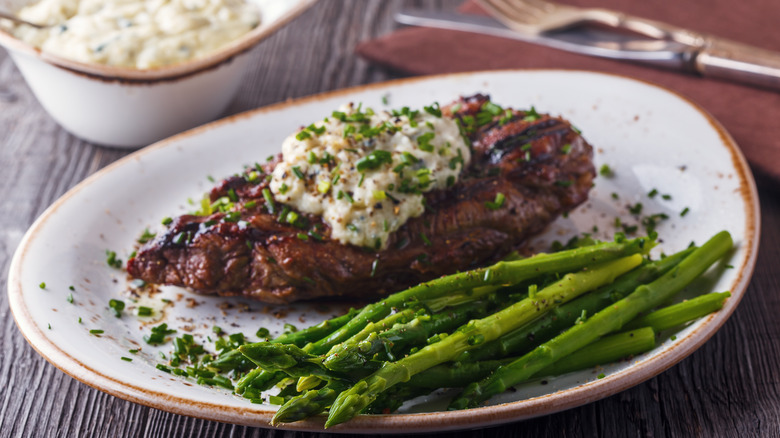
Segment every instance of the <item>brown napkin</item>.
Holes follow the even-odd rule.
[[[401,29],[378,39],[362,43],[356,49],[361,56],[399,71],[416,74],[428,74],[510,68],[556,68],[601,71],[629,76],[659,84],[682,94],[701,105],[723,124],[739,144],[754,170],[771,177],[775,183],[780,182],[780,91],[772,91],[645,66],[575,54],[526,43],[470,33],[411,27]],[[571,5],[610,8],[646,18],[658,20],[760,47],[780,52],[780,3],[776,0],[669,0],[659,1],[595,0],[565,0]],[[485,13],[472,1],[467,1],[459,10],[465,13]]]

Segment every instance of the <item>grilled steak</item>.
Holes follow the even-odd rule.
[[[174,220],[166,231],[144,245],[127,264],[130,275],[151,283],[185,286],[199,293],[249,297],[272,303],[285,303],[322,297],[372,298],[447,274],[493,262],[520,246],[528,237],[540,232],[559,215],[569,211],[585,201],[595,175],[591,147],[566,120],[532,111],[506,111],[485,120],[484,107],[489,97],[477,94],[443,108],[444,115],[460,119],[473,146],[472,159],[455,185],[447,190],[435,190],[425,194],[426,213],[411,220],[391,235],[387,249],[375,251],[330,240],[328,226],[319,217],[303,215],[320,232],[301,238],[301,228],[278,221],[278,211],[270,212],[263,195],[268,183],[262,178],[252,181],[244,175],[227,178],[209,193],[212,201],[228,195],[244,207],[237,213],[217,213],[207,216],[183,215]],[[265,172],[270,173],[277,162],[265,164]],[[496,202],[498,193],[503,195],[503,203]]]

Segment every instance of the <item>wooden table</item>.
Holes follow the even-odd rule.
[[[660,376],[621,393],[592,404],[532,420],[477,431],[454,433],[450,435],[555,437],[572,436],[780,436],[780,320],[775,312],[780,310],[780,199],[777,181],[759,180],[763,227],[759,258],[753,280],[739,308],[721,330],[697,352]],[[6,293],[1,293],[0,306],[0,437],[101,436],[208,436],[259,437],[302,436],[307,434],[236,426],[175,415],[117,399],[71,379],[37,355],[20,334],[9,311]],[[262,43],[253,53],[254,73],[248,75],[228,113],[235,113],[294,97],[397,77],[356,57],[352,52],[357,42],[393,31],[392,13],[405,6],[453,9],[456,2],[397,2],[324,0],[280,32]],[[98,147],[75,138],[60,128],[41,108],[6,53],[0,50],[0,284],[6,284],[11,256],[27,228],[48,205],[89,175],[130,152]]]

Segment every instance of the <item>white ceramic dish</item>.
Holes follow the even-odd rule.
[[[544,385],[535,380],[495,398],[484,408],[450,412],[442,411],[444,397],[435,396],[407,403],[397,415],[360,416],[332,430],[350,432],[416,432],[485,426],[555,412],[608,396],[657,375],[695,350],[725,322],[744,294],[758,253],[759,207],[755,186],[744,158],[723,128],[696,105],[662,88],[623,77],[576,71],[509,71],[452,75],[405,80],[340,91],[255,110],[184,133],[132,155],[91,176],[52,205],[30,229],[14,256],[9,277],[9,303],[22,333],[45,358],[76,379],[121,398],[181,414],[246,425],[266,426],[276,407],[268,405],[254,405],[223,390],[201,386],[155,369],[159,351],[170,352],[173,346],[150,347],[142,341],[150,326],[129,314],[118,320],[106,308],[110,298],[126,297],[128,285],[123,273],[105,266],[105,249],[115,249],[124,260],[143,228],[157,228],[161,218],[187,211],[186,198],[198,199],[210,185],[206,176],[224,177],[277,151],[283,138],[298,127],[327,115],[343,101],[356,101],[379,109],[384,95],[392,107],[447,102],[461,94],[489,92],[499,104],[538,109],[570,118],[596,147],[596,165],[609,164],[616,172],[614,179],[599,178],[589,203],[556,223],[532,245],[545,249],[550,241],[598,227],[598,237],[612,236],[614,216],[627,217],[626,205],[642,201],[646,212],[664,212],[671,217],[658,228],[666,253],[682,249],[693,240],[700,243],[723,228],[731,232],[737,247],[728,262],[736,269],[726,269],[718,276],[709,275],[697,288],[733,291],[723,310],[698,321],[634,362],[605,365],[603,380],[590,370],[561,376]],[[227,299],[197,296],[175,288],[163,288],[163,297],[185,297],[167,310],[165,322],[181,330],[189,325],[198,340],[210,334],[213,325],[252,335],[262,325],[278,333],[286,322],[313,324],[339,311],[337,305],[324,312],[320,305],[269,307],[259,303],[232,300],[233,307],[218,306]],[[323,426],[321,417],[285,427],[318,431]],[[670,201],[645,196],[653,188],[674,195]],[[142,350],[131,363],[119,359],[140,346]],[[70,284],[75,288],[73,305],[66,301]],[[101,337],[89,334],[90,329],[106,330]],[[190,298],[199,305],[191,308],[185,305]],[[679,216],[686,206],[690,213]]]
[[[45,109],[60,125],[73,134],[90,142],[117,147],[139,147],[212,120],[222,113],[233,98],[249,63],[248,50],[313,4],[315,0],[250,0],[258,5],[261,15],[261,24],[249,33],[209,56],[175,65],[155,69],[143,70],[83,63],[42,52],[0,30],[0,44],[7,50],[35,95]],[[0,0],[0,8],[15,11],[36,0]]]

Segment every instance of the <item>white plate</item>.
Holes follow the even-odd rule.
[[[541,249],[550,241],[598,228],[598,237],[612,237],[615,216],[628,217],[625,205],[642,202],[647,213],[665,212],[670,218],[658,228],[666,253],[686,248],[692,240],[701,243],[721,229],[730,230],[737,247],[728,263],[735,266],[703,286],[714,291],[731,290],[733,294],[721,311],[695,323],[631,363],[612,364],[601,369],[607,376],[600,380],[592,370],[551,379],[545,385],[536,380],[495,398],[488,407],[454,412],[441,411],[443,398],[419,399],[407,404],[398,415],[361,416],[332,430],[336,431],[413,432],[484,426],[547,414],[600,399],[643,381],[667,369],[699,347],[725,322],[743,296],[756,260],[759,228],[759,204],[753,179],[741,153],[725,130],[698,106],[670,91],[628,78],[580,71],[533,70],[460,74],[396,81],[329,93],[259,109],[192,130],[135,153],[88,178],[51,206],[31,227],[13,258],[9,281],[9,299],[15,319],[26,338],[47,360],[78,380],[116,396],[167,411],[224,422],[266,427],[276,407],[253,404],[225,391],[157,371],[158,351],[171,352],[171,343],[155,349],[141,341],[150,328],[129,313],[117,320],[106,308],[110,298],[121,298],[130,305],[124,273],[106,267],[105,251],[112,248],[125,260],[143,228],[159,229],[161,218],[187,211],[186,198],[198,199],[210,186],[206,175],[222,178],[277,151],[283,139],[300,126],[327,115],[340,104],[348,100],[383,109],[383,95],[392,107],[420,107],[435,101],[446,103],[460,95],[487,92],[501,105],[525,108],[529,106],[570,119],[596,148],[596,165],[607,164],[617,172],[613,179],[599,178],[588,202],[532,242]],[[278,333],[285,322],[312,324],[340,310],[337,305],[325,312],[310,305],[273,308],[254,302],[232,300],[236,307],[219,309],[226,299],[196,296],[175,288],[164,288],[162,296],[194,298],[200,305],[189,309],[184,299],[168,309],[165,320],[176,329],[191,325],[200,340],[217,324],[229,332],[252,334],[262,325]],[[285,427],[315,430],[322,428],[321,417]],[[673,195],[669,201],[645,196],[652,189]],[[65,301],[73,284],[74,305]],[[90,329],[106,330],[100,337],[88,333]],[[142,351],[134,356],[126,350],[140,346]],[[133,356],[133,363],[120,360],[121,356]],[[690,213],[679,216],[686,206]]]

